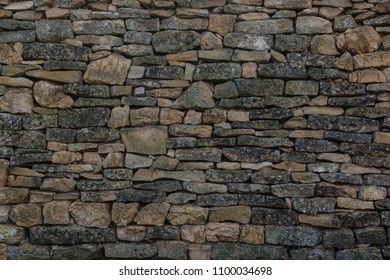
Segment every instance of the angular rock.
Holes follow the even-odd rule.
[[[117,20],[101,20],[75,21],[72,23],[73,27],[73,31],[75,34],[100,35],[123,35],[126,31],[125,25],[123,20],[115,19]]]
[[[381,37],[378,32],[376,32],[372,26],[364,26],[356,28],[347,30],[346,32],[341,35],[338,39],[338,45],[340,45],[348,51],[354,54],[360,54],[373,52],[377,50],[380,46],[382,41]]]
[[[33,43],[29,44],[25,44],[23,50],[23,58],[27,60],[51,60],[58,61],[56,60],[77,61],[88,61],[88,54],[91,53],[91,49],[86,47],[76,46],[71,45],[67,44],[53,43]]]
[[[163,226],[167,215],[170,208],[170,204],[165,202],[161,203],[152,203],[147,205],[143,208],[141,209],[133,221],[137,223],[137,225],[148,225]]]
[[[122,140],[126,147],[127,152],[135,153],[148,154],[166,154],[166,141],[168,136],[167,131],[165,127],[153,126],[149,126],[151,127],[133,128],[122,130],[121,133]]]
[[[323,173],[319,175],[322,179],[328,182],[334,183],[338,182],[336,183],[356,184],[362,184],[362,180],[361,176],[357,175],[346,174],[342,173]]]
[[[49,251],[47,247],[32,245],[27,243],[20,246],[8,246],[7,251],[7,258],[10,260],[45,260],[50,259],[50,255]]]
[[[125,21],[127,29],[127,30],[138,31],[144,31],[155,32],[159,31],[159,25],[160,27],[159,20],[160,19],[129,19]]]
[[[102,126],[106,125],[110,114],[110,110],[106,108],[86,108],[82,109],[77,109],[59,110],[59,126],[66,128],[80,128],[92,126]]]
[[[185,109],[202,110],[214,107],[215,103],[213,99],[213,94],[209,87],[203,82],[194,82],[172,105],[172,107],[178,109]]]
[[[156,243],[158,250],[158,254],[159,258],[168,259],[187,259],[187,253],[188,249],[187,247],[187,243],[179,241],[162,241],[160,240],[156,242]]]
[[[36,22],[36,31],[37,39],[41,42],[50,42],[52,43],[61,41],[68,38],[74,38],[71,21],[67,20],[41,20]]]
[[[338,146],[336,143],[324,140],[301,139],[300,139],[296,139],[295,147],[296,151],[307,152],[333,152],[338,151]]]
[[[93,260],[91,259],[97,260],[102,259],[104,254],[103,252],[103,248],[101,245],[83,244],[82,245],[68,246],[64,247],[60,246],[53,246],[51,253],[51,258],[57,260]]]
[[[371,247],[373,248],[360,248],[344,250],[341,251],[336,254],[336,259],[339,260],[382,260],[383,258],[381,252],[379,248]]]
[[[271,193],[277,196],[278,197],[310,197],[314,196],[315,190],[315,184],[283,184],[279,185],[275,185],[271,186]]]
[[[70,108],[73,104],[73,99],[69,96],[64,93],[61,86],[54,84],[50,82],[43,81],[39,81],[34,84],[33,92],[34,90],[34,98],[38,104],[44,107],[51,108]]]
[[[210,209],[209,223],[210,222],[225,222],[227,221],[240,223],[245,224],[249,223],[249,222],[251,218],[251,208],[248,206],[230,206],[226,207],[214,207]]]
[[[192,136],[202,138],[210,138],[212,133],[212,126],[204,125],[194,125],[179,124],[175,125],[171,125],[169,128],[169,134],[172,136],[178,137],[187,136]],[[183,147],[180,143],[176,143],[179,145],[175,145],[175,148],[185,148],[188,146],[186,145]],[[192,139],[190,142],[193,143]],[[189,146],[192,147],[192,145]]]
[[[33,99],[31,90],[26,88],[7,88],[7,91],[2,95],[0,95],[0,110],[14,114],[21,113],[31,113],[33,108]]]
[[[240,96],[266,96],[283,95],[284,82],[282,80],[274,79],[263,79],[259,80],[249,79],[236,79],[235,82],[237,86],[238,92]],[[228,98],[227,96],[223,98]],[[216,89],[217,91],[217,86]]]
[[[276,35],[275,38],[275,49],[282,52],[300,52],[304,51],[308,49],[310,45],[310,37],[305,35],[302,35],[293,34],[289,35]]]
[[[237,242],[239,238],[239,224],[233,223],[210,223],[206,225],[206,240],[212,242]]]
[[[14,226],[15,225],[0,224],[0,240],[2,243],[11,244],[18,244],[24,240],[25,236],[26,235],[24,230],[22,227]]]
[[[159,108],[151,107],[153,108],[143,108],[131,110],[130,115],[130,119],[132,126],[143,126],[156,124],[158,123],[159,115]]]
[[[201,225],[184,225],[180,227],[180,232],[181,238],[185,241],[186,241],[194,243],[204,243],[205,241],[205,226]]]
[[[312,129],[316,129],[337,130],[347,132],[365,133],[375,131],[379,129],[379,125],[377,121],[363,118],[350,117],[336,116],[309,116],[308,121],[308,127]]]
[[[226,35],[224,38],[223,44],[227,47],[234,48],[249,50],[267,51],[272,48],[273,44],[272,36],[268,36],[255,34],[233,32]]]
[[[176,158],[183,161],[207,161],[220,162],[222,157],[222,152],[220,149],[214,148],[199,148],[190,150],[184,149],[186,150],[178,149],[176,151]]]
[[[213,246],[212,259],[217,259],[224,260],[229,259],[233,260],[256,259],[271,259],[275,260],[288,259],[287,251],[285,247],[279,246],[262,245],[264,246],[234,243],[218,243]]]
[[[51,201],[53,202],[48,202],[44,204],[43,212],[44,222],[45,224],[58,225],[64,225],[69,224],[70,220],[69,211],[70,202],[68,201]]]
[[[250,171],[242,170],[229,170],[231,171],[225,170],[217,170],[211,169],[206,171],[206,175],[207,179],[208,180],[212,182],[222,183],[235,182],[243,182],[247,181],[250,177],[251,172]]]
[[[325,249],[320,246],[317,246],[319,247],[297,249],[291,250],[291,258],[294,260],[334,260],[334,251],[330,249]]]
[[[327,20],[314,16],[301,16],[297,18],[296,25],[296,32],[299,34],[316,34],[331,33],[333,32],[332,28],[332,24]]]
[[[374,68],[385,67],[389,67],[390,65],[390,52],[388,51],[380,51],[371,53],[363,54],[359,54],[355,55],[353,59],[354,61],[354,68],[358,70],[359,69]]]
[[[298,216],[296,212],[291,210],[283,209],[277,209],[259,208],[257,207],[252,209],[252,223],[254,224],[265,225],[294,225],[298,224]]]
[[[182,67],[164,66],[153,66],[146,68],[145,76],[146,78],[161,79],[167,79],[178,80],[183,79],[184,75],[184,71]]]
[[[281,226],[268,225],[266,228],[266,243],[271,244],[277,245],[298,246],[307,246],[311,247],[319,244],[322,240],[322,232],[318,229],[312,227],[296,226],[298,227],[288,226]]]
[[[9,218],[18,226],[27,227],[38,225],[42,223],[41,213],[41,209],[42,208],[37,205],[33,204],[19,204],[15,206],[14,206],[9,214]]]
[[[234,26],[234,31],[238,33],[244,33],[265,34],[276,34],[289,33],[293,31],[293,24],[291,20],[287,19],[271,19],[269,20],[261,20],[245,21],[237,22]]]
[[[206,222],[208,215],[208,209],[191,205],[190,203],[185,205],[175,205],[171,206],[170,210],[167,217],[167,221],[173,225],[198,225],[203,224]]]
[[[26,76],[38,79],[42,79],[61,83],[80,83],[82,80],[82,75],[81,71],[57,71],[35,70],[30,70],[25,73]]]
[[[153,50],[152,46],[148,45],[136,44],[128,44],[130,45],[125,45],[118,47],[114,47],[114,51],[127,57],[141,56],[152,56],[153,54]],[[135,62],[135,59],[133,64],[137,65],[141,65],[144,63],[139,62]],[[149,59],[146,57],[145,60]]]
[[[69,206],[69,211],[73,219],[75,219],[76,223],[82,226],[89,227],[104,228],[108,228],[111,221],[111,218],[109,209],[109,205],[104,203],[92,203],[74,202]]]
[[[117,140],[121,139],[120,138],[119,132],[116,130],[100,127],[91,127],[87,128],[78,129],[76,138],[79,143],[88,143],[92,142],[96,143],[105,142],[111,142]]]
[[[340,249],[353,248],[355,245],[355,240],[354,235],[352,230],[348,229],[336,229],[334,230],[326,230],[324,233],[323,239],[323,243],[324,247],[329,248],[335,248]]]

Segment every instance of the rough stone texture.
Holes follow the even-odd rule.
[[[87,227],[107,228],[110,224],[111,220],[109,209],[109,205],[102,203],[91,203],[75,202],[69,207],[69,211],[72,217],[76,222],[79,225]]]

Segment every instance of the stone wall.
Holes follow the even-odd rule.
[[[390,4],[387,0],[220,0],[47,0],[21,1],[0,0],[0,258],[17,259],[144,259],[390,259]]]

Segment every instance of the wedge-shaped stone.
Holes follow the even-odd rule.
[[[114,47],[113,49],[114,51],[127,57],[144,56],[154,55],[153,54],[153,50],[152,46],[148,45],[140,44],[128,44],[130,45],[125,45],[118,47]],[[137,65],[143,64],[141,63],[133,63]]]
[[[126,147],[127,152],[133,153],[148,154],[166,154],[166,141],[168,137],[167,129],[165,127],[155,126],[149,126],[147,127],[126,129],[121,131],[122,140]]]
[[[355,175],[340,173],[323,173],[319,176],[324,180],[331,183],[340,183],[351,184],[355,184],[357,185],[362,184],[362,179],[360,175]]]
[[[38,79],[42,79],[61,83],[80,83],[82,80],[82,75],[81,71],[57,71],[35,70],[30,70],[25,73],[26,76]]]
[[[205,224],[207,219],[209,210],[205,208],[200,207],[189,204],[184,205],[175,205],[171,206],[170,210],[167,217],[168,222],[173,225],[198,225]]]
[[[213,94],[207,84],[201,81],[202,82],[195,82],[172,104],[172,108],[179,109],[184,109],[203,110],[214,107],[215,103],[213,99]]]
[[[372,210],[376,207],[374,207],[374,202],[370,201],[365,201],[357,199],[347,198],[346,198],[341,197],[337,198],[337,206],[340,208],[352,209],[357,210]]]
[[[234,32],[240,33],[259,34],[278,34],[289,33],[294,30],[292,21],[288,19],[271,19],[269,20],[261,20],[245,21],[237,22],[234,26]]]
[[[126,33],[125,25],[123,20],[115,19],[117,20],[97,20],[79,21],[75,21],[72,23],[73,27],[73,31],[75,34],[102,35],[122,35]]]
[[[303,214],[299,215],[299,222],[305,224],[307,224],[313,226],[329,228],[337,228],[341,227],[341,222],[337,217],[335,214],[326,214],[308,215]]]
[[[271,244],[289,246],[308,246],[312,247],[322,242],[322,231],[316,228],[312,227],[296,226],[298,227],[288,226],[281,226],[268,225],[266,228],[266,243]]]
[[[74,46],[69,44],[49,43],[32,43],[30,44],[25,44],[23,50],[23,58],[27,60],[51,60],[58,61],[56,60],[83,61],[89,61],[88,54],[91,53],[91,49],[86,47]]]
[[[248,50],[269,51],[273,46],[273,41],[272,36],[261,35],[255,34],[239,33],[231,33],[227,34],[224,38],[224,42],[223,42],[226,47],[243,49]]]
[[[1,76],[0,79],[0,85],[2,85],[12,87],[20,87],[31,88],[33,85],[33,81],[30,80],[26,78],[20,77],[15,78],[11,77],[5,77]]]
[[[153,35],[152,44],[156,52],[167,53],[175,53],[182,52],[193,49],[199,46],[200,42],[200,36],[197,32],[193,31],[184,31],[171,30],[165,31],[158,32]]]

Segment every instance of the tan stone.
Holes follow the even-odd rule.
[[[157,124],[159,119],[159,108],[155,107],[145,107],[147,108],[133,109],[131,110],[130,115],[131,124],[133,127],[138,126],[143,126]]]
[[[280,163],[274,164],[272,167],[276,169],[290,171],[298,172],[307,170],[306,169],[306,164],[291,162],[282,162]]]
[[[133,221],[136,222],[138,226],[139,225],[146,225],[163,226],[169,210],[171,206],[170,205],[169,203],[164,202],[162,203],[151,203],[142,208]]]
[[[249,112],[246,111],[230,110],[227,113],[227,119],[230,121],[244,122],[249,121]]]
[[[149,158],[150,157],[142,156],[128,153],[126,154],[125,163],[125,167],[132,169],[149,167],[152,166],[153,162],[153,159]]]
[[[132,222],[135,216],[137,215],[138,211],[139,203],[113,203],[112,210],[112,221],[119,226],[125,226]]]
[[[139,242],[144,240],[146,235],[146,228],[143,226],[128,226],[126,227],[117,227],[117,238],[120,240],[128,241],[133,242]]]
[[[216,35],[211,32],[203,32],[200,39],[200,47],[202,50],[205,49],[218,49],[223,48],[222,38],[218,35]]]
[[[341,167],[340,172],[345,173],[358,175],[359,174],[381,173],[381,171],[375,168],[366,167],[350,163],[345,163],[347,164],[342,164]]]
[[[4,187],[6,188],[0,188],[0,205],[14,204],[17,203],[23,203],[28,201],[28,198],[29,190],[25,188],[10,188]]]
[[[161,108],[160,119],[160,123],[164,125],[168,125],[173,124],[182,123],[185,114],[184,113],[184,112],[177,110],[167,108],[163,108],[162,110]]]
[[[209,23],[208,30],[212,32],[215,32],[223,36],[224,36],[232,32],[233,32],[233,27],[237,17],[236,15],[229,15],[211,14],[209,18]]]
[[[0,159],[0,189],[5,187],[7,182],[8,174],[9,161],[8,161],[4,159]]]
[[[16,64],[21,62],[22,61],[23,61],[22,53],[15,50],[10,46],[7,44],[0,44],[0,63],[7,64]]]
[[[60,19],[64,19],[68,18],[69,14],[69,10],[65,9],[57,8],[59,7],[53,7],[55,8],[51,8],[45,11],[46,18],[48,19],[52,19],[56,18]]]
[[[183,125],[177,124],[179,125],[173,125],[169,127],[169,133],[173,136],[177,137],[186,136],[193,136],[201,138],[210,138],[212,134],[212,128],[214,127],[207,125]]]
[[[43,81],[38,81],[34,86],[33,91],[34,89],[34,97],[38,104],[44,107],[51,108],[68,108],[72,106],[74,102],[71,97],[63,93],[62,86],[57,85],[49,82]]]
[[[166,55],[166,59],[170,61],[175,61],[192,62],[196,62],[198,59],[197,51],[188,51],[179,53],[172,54],[168,54]]]
[[[337,68],[341,70],[345,70],[351,72],[353,71],[353,60],[352,55],[348,52],[344,52],[336,61],[334,65]]]
[[[322,153],[317,156],[317,159],[322,160],[339,163],[347,163],[352,161],[351,157],[347,154],[331,153]]]
[[[19,204],[15,206],[14,206],[11,211],[9,215],[9,218],[18,226],[27,227],[31,227],[37,225],[42,224],[42,218],[41,207],[35,204]]]
[[[109,118],[107,126],[110,128],[116,128],[128,126],[130,123],[129,117],[130,115],[130,108],[129,106],[125,106],[123,107],[117,107],[112,109],[111,112],[110,118]]]
[[[195,243],[204,243],[205,241],[205,228],[207,228],[203,225],[184,225],[180,227],[180,232],[181,238],[185,241]]]
[[[311,41],[310,46],[311,53],[323,55],[337,55],[339,54],[336,48],[335,43],[334,37],[331,35],[318,35],[313,37]]]
[[[210,242],[237,242],[239,238],[240,231],[239,224],[237,223],[210,223],[206,225],[206,240]]]
[[[93,203],[75,202],[70,205],[69,210],[70,214],[77,224],[83,226],[87,227],[108,228],[110,224],[111,220],[110,209],[110,205],[107,203]]]
[[[390,133],[388,132],[375,132],[374,137],[374,142],[380,144],[384,144],[389,145],[390,143]]]
[[[13,187],[19,187],[34,188],[39,187],[39,185],[41,181],[41,179],[31,177],[21,176],[9,176],[8,181],[8,186]]]
[[[124,163],[124,157],[123,153],[109,153],[103,161],[102,165],[104,169],[105,168],[112,168],[123,167]]]
[[[324,131],[322,130],[293,130],[289,135],[290,138],[307,138],[318,139],[322,139],[324,135]]]
[[[367,186],[362,186],[359,194],[359,198],[363,200],[373,201],[378,200],[385,199],[387,194],[387,190],[385,187]]]
[[[6,88],[6,92],[2,95],[0,95],[0,111],[3,111],[16,114],[19,113],[32,113],[33,105],[34,103],[31,90],[26,88]]]
[[[318,227],[332,228],[336,228],[340,226],[340,222],[335,214],[328,214],[308,215],[302,214],[300,215],[299,216],[299,222],[303,224],[307,224]]]
[[[3,85],[11,87],[21,87],[30,88],[32,87],[34,83],[30,80],[26,78],[20,77],[10,77],[0,76],[0,85]]]
[[[173,205],[171,208],[167,217],[167,221],[173,225],[185,225],[183,224],[192,225],[198,225],[203,224],[206,222],[208,215],[208,209],[206,208],[199,207],[189,204],[185,204],[187,205]]]
[[[345,112],[344,109],[340,108],[326,107],[304,107],[302,110],[305,115],[329,115],[333,116],[344,115]]]
[[[101,154],[105,154],[117,152],[124,152],[125,150],[125,146],[121,143],[109,143],[107,144],[100,144],[98,148],[98,153]]]
[[[390,51],[378,51],[373,53],[361,54],[355,55],[353,59],[354,61],[354,68],[356,69],[375,68],[386,67],[390,67]]]
[[[139,169],[135,174],[133,178],[134,181],[154,181],[160,179],[170,179],[183,181],[188,182],[188,181],[199,182],[205,182],[205,176],[203,172],[196,170],[192,171],[194,169],[189,169],[190,171],[165,171],[159,170],[143,169]],[[210,166],[209,164],[205,167],[209,168]],[[178,166],[178,170],[180,170],[179,168]]]
[[[34,1],[23,1],[21,2],[17,2],[11,3],[8,5],[4,7],[4,9],[9,10],[17,11],[22,10],[26,10],[33,9],[34,7]]]
[[[357,199],[347,198],[342,197],[338,197],[337,200],[337,207],[342,208],[357,210],[371,210],[375,209],[374,202],[372,201],[365,201]]]
[[[121,131],[122,142],[125,146],[127,152],[152,155],[150,154],[166,154],[166,142],[168,135],[166,127],[162,126],[145,126],[147,127],[125,129]]]
[[[349,29],[338,37],[338,42],[337,43],[340,48],[350,52],[353,54],[360,54],[372,52],[376,51],[380,47],[382,40],[380,34],[371,26],[361,26],[363,27],[358,27],[354,29]]]
[[[319,15],[324,18],[328,20],[332,20],[337,16],[343,12],[343,8],[339,7],[338,8],[328,7],[321,7],[319,11]]]
[[[312,172],[293,172],[291,175],[293,181],[303,183],[312,183],[319,182],[320,180],[319,176],[316,174]]]
[[[299,117],[295,117],[291,118],[286,122],[283,124],[283,128],[297,129],[298,128],[306,128],[307,124],[307,120],[305,118]]]
[[[214,168],[214,163],[210,162],[182,162],[177,166],[177,170],[183,170],[187,171],[198,170],[206,170]]]
[[[82,81],[82,75],[81,71],[56,71],[36,70],[32,70],[25,72],[25,75],[36,79],[41,79],[62,83],[81,83]]]
[[[211,255],[212,247],[211,245],[189,244],[188,247],[188,251],[189,259],[192,260],[209,260],[211,259]]]
[[[95,152],[87,152],[83,153],[83,162],[93,164],[102,164],[102,160],[99,154]]]
[[[12,167],[9,169],[9,173],[13,175],[23,176],[34,177],[44,177],[45,175],[41,173],[40,173],[28,168],[18,167]],[[0,159],[0,167],[0,169],[2,165]]]
[[[319,182],[319,188],[318,192],[322,194],[321,195],[341,197],[352,198],[357,198],[357,193],[358,189],[356,187],[348,185],[337,185],[330,183],[325,182],[321,182],[320,184]]]
[[[240,239],[240,243],[241,242],[249,244],[255,244],[257,245],[264,244],[265,231],[264,226],[254,225],[244,225],[241,231]]]
[[[53,151],[66,151],[68,145],[64,143],[54,142],[48,141],[47,144],[47,149]]]
[[[116,53],[114,53],[109,56],[105,58],[93,61],[89,64],[87,70],[84,75],[84,81],[89,84],[100,84],[119,85],[123,85],[129,71],[131,63],[131,60],[127,59],[121,55]]]
[[[52,163],[61,164],[68,164],[72,163],[79,162],[82,160],[82,154],[77,152],[60,151],[54,153],[52,159]]]
[[[184,123],[187,124],[193,124],[191,125],[201,124],[202,122],[202,114],[201,112],[197,112],[193,110],[188,110],[186,115],[184,119]]]
[[[70,178],[45,178],[40,188],[42,190],[52,191],[59,192],[69,192],[75,189],[76,183],[74,179]]]
[[[387,79],[385,75],[382,71],[375,69],[363,69],[365,70],[356,71],[352,73],[350,73],[349,78],[349,82],[354,83],[383,83],[387,82]]]
[[[0,243],[0,260],[7,260],[7,254],[6,256],[7,248],[6,244],[2,243]]]
[[[154,169],[171,170],[175,170],[176,166],[179,164],[179,160],[172,158],[164,156],[160,156],[154,161],[153,165],[152,165]]]
[[[260,13],[252,12],[254,13],[249,13],[241,14],[238,16],[238,20],[246,21],[251,20],[263,20],[270,19],[270,16],[266,13]]]
[[[43,212],[44,220],[45,225],[46,224],[57,225],[62,225],[69,224],[70,218],[69,211],[69,207],[71,203],[70,201],[51,201],[53,202],[48,202],[44,204]]]
[[[371,11],[366,11],[368,12],[364,12],[359,14],[355,16],[355,21],[358,22],[362,22],[367,19],[374,18],[377,14],[375,12]],[[378,27],[377,26],[376,31],[381,32],[380,27]],[[385,26],[384,28],[386,28]]]
[[[241,165],[240,163],[230,162],[219,162],[221,163],[217,163],[217,169],[234,170],[240,169]]]
[[[248,206],[240,205],[238,206],[216,207],[210,208],[210,211],[209,222],[223,222],[227,221],[240,223],[243,224],[248,224],[251,218],[251,208]]]
[[[265,167],[271,166],[274,164],[271,162],[263,162],[261,163],[241,163],[241,169],[259,170],[263,169]]]
[[[30,197],[29,202],[32,203],[40,203],[49,202],[53,200],[54,194],[53,192],[34,191],[33,191],[30,192]]]
[[[255,62],[247,62],[242,64],[242,77],[245,78],[257,78],[257,63]]]

